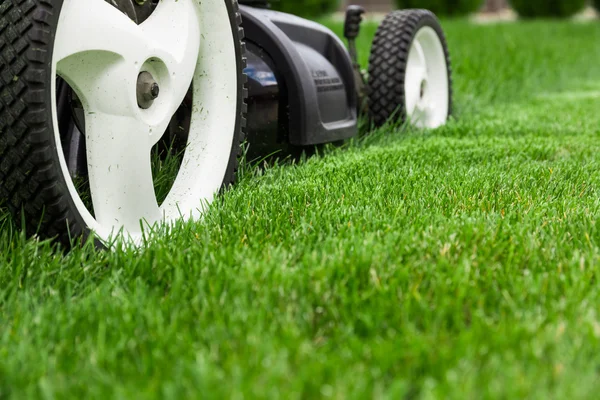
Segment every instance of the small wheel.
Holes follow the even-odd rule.
[[[447,43],[441,26],[434,14],[426,10],[404,10],[393,12],[387,16],[377,31],[371,51],[369,71],[369,89],[368,104],[370,117],[378,127],[389,121],[407,121],[416,127],[425,128],[436,128],[445,124],[452,111],[452,92],[451,67]]]
[[[105,245],[116,233],[136,244],[141,243],[145,233],[158,224],[200,217],[217,192],[234,181],[245,123],[246,97],[241,21],[237,0],[168,0],[154,1],[56,0],[38,1],[4,0],[0,3],[0,165],[0,197],[18,221],[25,221],[28,233],[56,239],[69,247],[73,238],[86,238],[92,233]],[[180,119],[183,108],[189,112],[181,161],[163,198],[159,200],[152,154]],[[85,171],[88,195],[83,194],[72,171]],[[75,148],[84,151],[79,154],[69,154]],[[73,166],[82,156],[84,165]],[[76,133],[84,132],[75,145]]]

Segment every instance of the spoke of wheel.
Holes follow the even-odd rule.
[[[161,59],[171,73],[168,84],[170,115],[175,113],[183,101],[191,85],[198,62],[201,40],[201,34],[197,9],[192,0],[162,0],[150,17],[140,27],[149,42],[151,54]],[[153,138],[156,142],[161,137],[157,135]]]
[[[141,144],[139,136],[131,133],[147,131],[149,127],[133,117],[97,113],[86,116],[86,132],[102,132],[102,135],[86,135],[88,168],[90,177],[90,186],[96,219],[102,226],[122,226],[128,231],[137,231],[140,227],[140,221],[145,221],[150,224],[160,220],[161,216],[155,194],[151,166],[151,154],[149,146]]]
[[[412,123],[418,127],[433,128],[432,124],[435,113],[435,104],[430,102],[423,101],[418,103],[414,110],[412,117]]]
[[[142,32],[137,25],[124,14],[104,0],[64,0],[57,28],[54,51],[54,62],[59,62],[73,55],[92,52],[97,54],[104,52],[117,54],[122,57],[140,55],[139,46],[145,42]]]
[[[414,111],[421,98],[422,83],[427,81],[428,76],[427,75],[426,62],[423,51],[419,42],[415,39],[408,58],[405,80],[406,108],[407,115],[410,117]]]

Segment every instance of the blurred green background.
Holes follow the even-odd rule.
[[[369,11],[390,11],[395,8],[403,9],[408,8],[426,8],[441,16],[462,16],[472,14],[479,11],[486,12],[512,12],[522,18],[568,18],[586,10],[586,6],[600,6],[600,0],[470,0],[273,0],[271,5],[275,9],[311,18],[326,15],[338,10],[349,4],[356,4],[364,6]]]

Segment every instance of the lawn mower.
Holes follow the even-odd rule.
[[[356,44],[364,9],[352,5],[347,11],[344,34],[348,47],[324,25],[272,10],[265,0],[173,0],[3,0],[0,4],[0,200],[30,235],[52,238],[68,246],[91,235],[104,246],[117,234],[138,245],[157,224],[200,218],[217,193],[233,183],[241,155],[253,159],[274,154],[294,154],[328,143],[338,143],[358,135],[358,120],[363,116],[377,126],[397,120],[425,128],[436,128],[444,124],[451,113],[452,96],[449,55],[442,28],[433,13],[423,10],[395,11],[382,21],[372,45],[368,72],[359,67]]]

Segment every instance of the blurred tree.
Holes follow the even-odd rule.
[[[336,11],[340,4],[340,0],[271,0],[271,4],[273,9],[298,15],[303,17],[310,18],[316,17]]]
[[[520,16],[524,18],[536,18],[540,17],[561,18],[565,18],[570,17],[583,10],[587,3],[587,0],[510,0],[511,5]]]
[[[343,0],[341,3],[341,8],[342,10],[349,5],[360,5],[364,7],[370,12],[387,12],[392,11],[395,7],[394,0]]]
[[[342,11],[349,5],[361,5],[371,12],[388,12],[395,8],[396,8],[395,0],[342,0],[340,6],[340,10]],[[487,12],[496,12],[504,10],[509,7],[508,0],[487,0],[485,1],[481,0],[484,6],[483,9]],[[599,4],[600,6],[600,0],[595,0]]]
[[[398,8],[422,8],[430,10],[440,16],[461,16],[470,14],[479,10],[484,3],[484,0],[396,0],[396,4]]]

